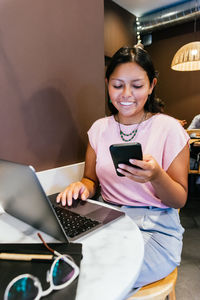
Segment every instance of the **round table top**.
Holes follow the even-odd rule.
[[[124,299],[136,280],[140,270],[143,259],[144,251],[144,245],[141,233],[136,224],[127,216],[123,216],[102,228],[83,237],[78,240],[83,246],[83,258],[81,262],[76,300],[86,300],[90,299],[95,300],[120,300]],[[33,242],[38,242],[35,237],[35,231],[26,224],[6,214],[0,214],[0,242],[7,243],[11,242],[14,243],[20,242],[24,243]],[[47,242],[54,242],[54,239],[48,236],[43,235]]]

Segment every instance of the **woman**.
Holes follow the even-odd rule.
[[[112,115],[96,121],[88,132],[89,141],[86,154],[84,178],[79,182],[73,183],[57,196],[57,201],[65,205],[72,205],[72,199],[80,198],[84,200],[93,197],[99,184],[101,188],[101,194],[105,202],[121,206],[121,210],[125,211],[138,225],[144,238],[145,246],[144,262],[139,276],[134,287],[139,287],[160,279],[169,274],[180,262],[182,246],[182,235],[184,230],[180,224],[177,208],[183,207],[187,198],[187,179],[189,155],[188,137],[185,131],[176,119],[161,113],[163,109],[163,104],[155,98],[154,90],[157,82],[157,76],[149,54],[139,45],[132,48],[125,47],[118,50],[111,60],[106,73],[106,81],[109,97],[109,105]],[[130,163],[141,168],[121,164],[118,167],[118,171],[125,177],[117,176],[109,151],[110,144],[136,142],[141,143],[143,151],[143,160],[136,160],[130,159]]]

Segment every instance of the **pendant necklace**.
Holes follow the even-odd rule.
[[[136,128],[137,129],[132,130],[131,132],[127,134],[125,133],[121,130],[119,116],[117,116],[118,120],[118,123],[120,135],[121,139],[125,142],[129,142],[136,136],[138,129],[140,125],[146,118],[147,113],[144,113],[144,114],[141,119]],[[126,136],[127,138],[127,139],[125,138]]]

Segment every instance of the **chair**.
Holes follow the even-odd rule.
[[[127,299],[125,300],[165,300],[168,295],[168,300],[176,300],[175,291],[175,286],[177,278],[177,268],[175,268],[175,270],[167,276],[165,278],[142,287],[139,291],[131,296]]]
[[[199,140],[197,143],[195,140],[190,143],[190,165],[189,174],[200,174],[200,144]]]
[[[197,138],[190,138],[189,142],[190,148],[190,159],[189,174],[200,174],[200,129],[190,129],[192,130],[187,130],[187,132],[190,136],[190,137],[195,134],[195,137]]]

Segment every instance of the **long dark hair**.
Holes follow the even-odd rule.
[[[106,77],[109,83],[109,79],[111,75],[114,71],[117,66],[124,63],[133,62],[137,63],[137,64],[145,70],[148,76],[150,84],[152,84],[153,80],[153,79],[158,77],[158,74],[154,67],[153,63],[150,56],[147,51],[142,48],[144,47],[140,44],[133,47],[123,47],[118,50],[113,56],[107,68],[106,73]],[[154,87],[152,92],[149,96],[145,104],[144,109],[145,111],[155,113],[159,112],[163,112],[164,106],[164,102],[159,99],[155,97],[155,87]],[[108,105],[109,109],[112,114],[117,114],[119,111],[115,108],[110,100],[109,93],[108,96]]]

